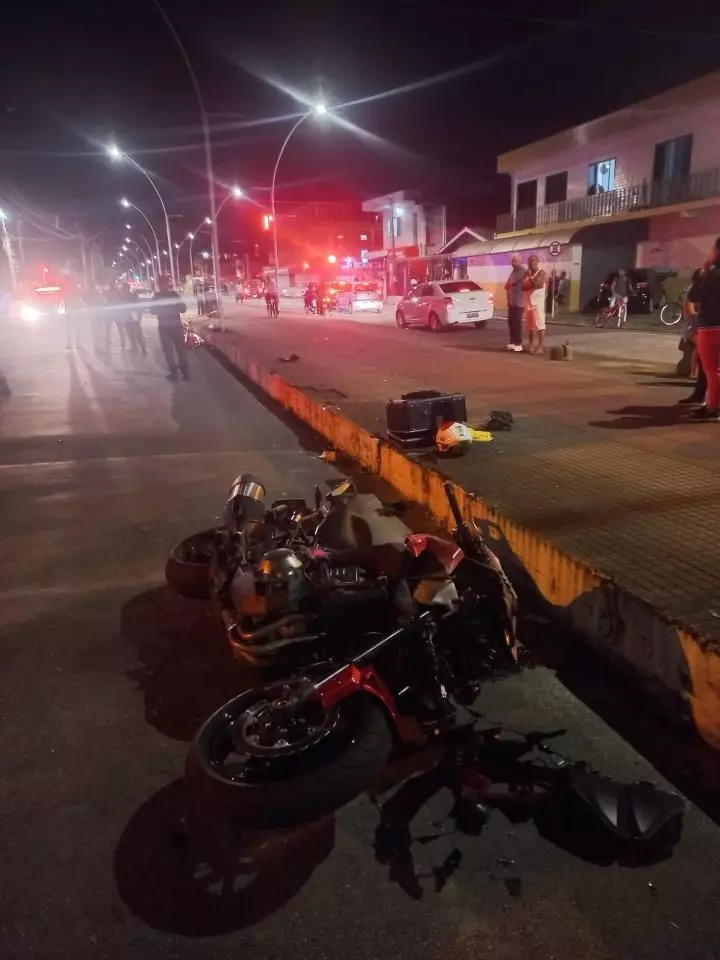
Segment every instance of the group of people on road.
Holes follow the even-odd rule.
[[[523,265],[521,255],[513,254],[511,261],[511,271],[505,285],[507,294],[509,341],[506,349],[513,352],[523,352],[523,319],[528,332],[527,352],[533,353],[542,352],[546,328],[546,306],[548,279],[547,272],[540,267],[537,255],[531,255],[528,259],[527,267]]]
[[[125,281],[103,292],[97,288],[90,288],[74,299],[66,297],[66,348],[72,349],[80,345],[81,328],[80,319],[83,314],[88,316],[95,353],[100,356],[107,355],[111,348],[113,332],[117,328],[121,350],[147,354],[147,343],[142,327],[142,313],[147,312],[157,317],[160,344],[168,369],[168,379],[175,380],[181,376],[185,381],[190,379],[184,326],[180,316],[186,312],[186,305],[183,299],[173,288],[170,276],[159,276],[158,289],[149,300],[142,302]]]

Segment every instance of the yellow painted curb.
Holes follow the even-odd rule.
[[[720,651],[716,645],[656,610],[618,584],[564,553],[527,529],[500,516],[476,495],[454,486],[464,517],[489,522],[499,529],[516,557],[521,561],[546,599],[559,608],[569,624],[610,660],[630,667],[647,688],[665,698],[682,699],[688,706],[699,734],[711,745],[720,751]],[[204,331],[207,342],[268,395],[321,435],[336,449],[391,484],[404,497],[426,507],[440,524],[449,528],[452,520],[443,487],[447,478],[434,469],[414,461],[345,417],[339,410],[315,400],[244,354],[241,340],[232,334]]]

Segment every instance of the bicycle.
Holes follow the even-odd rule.
[[[273,318],[279,318],[279,299],[277,295],[270,294],[266,296],[266,306],[268,317]]]
[[[660,311],[660,320],[662,324],[669,327],[677,324],[684,318],[684,311],[682,302],[678,301],[673,301],[665,304]]]
[[[613,305],[601,308],[596,315],[594,325],[599,328],[609,326],[613,320],[617,320],[617,327],[620,328],[624,325],[627,319],[627,297],[618,297]]]

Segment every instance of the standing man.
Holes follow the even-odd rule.
[[[522,326],[525,307],[525,294],[523,286],[526,272],[519,254],[513,254],[511,261],[511,271],[505,285],[505,289],[507,293],[507,301],[509,340],[506,349],[513,352],[522,352]]]
[[[187,361],[187,351],[185,345],[185,333],[180,314],[186,313],[186,303],[172,287],[171,277],[162,274],[158,279],[158,290],[153,296],[148,310],[158,318],[158,329],[161,347],[169,369],[168,380],[176,381],[179,373],[186,382],[190,377]]]
[[[142,313],[139,307],[139,300],[126,281],[119,285],[115,316],[115,320],[120,330],[126,333],[131,352],[135,353],[139,351],[146,355],[147,350],[145,338],[141,326]]]
[[[526,295],[525,313],[529,336],[528,352],[533,353],[542,352],[546,327],[546,296],[547,276],[546,272],[540,268],[537,255],[531,255],[528,260],[528,266],[523,283],[523,288]]]

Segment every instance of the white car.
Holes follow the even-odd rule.
[[[337,311],[356,312],[372,312],[378,314],[382,312],[383,306],[383,299],[376,284],[370,283],[355,282],[344,289],[337,292]]]
[[[400,329],[418,325],[428,327],[437,333],[450,326],[473,324],[476,328],[483,328],[492,317],[494,312],[494,297],[492,293],[484,290],[472,280],[447,280],[419,284],[398,303],[396,310],[396,322]]]

